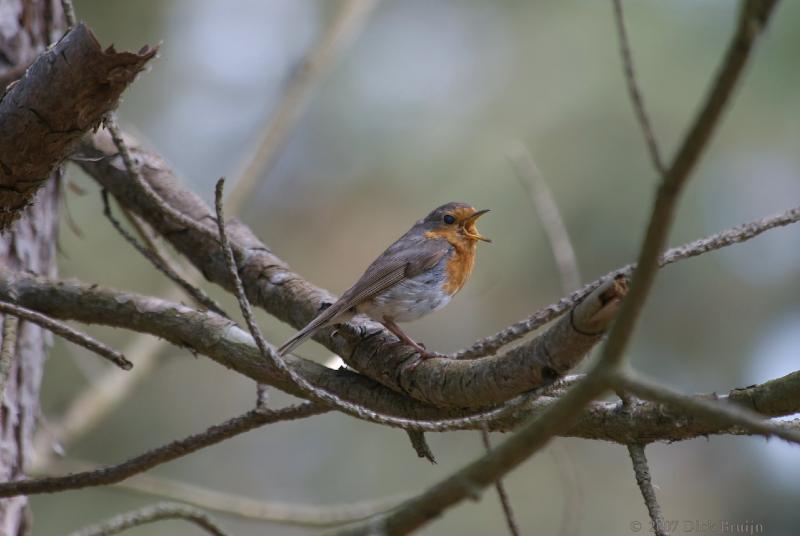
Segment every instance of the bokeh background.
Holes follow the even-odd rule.
[[[517,139],[529,148],[552,189],[572,237],[586,282],[634,259],[656,183],[624,86],[610,2],[411,0],[380,3],[354,43],[321,84],[280,157],[240,215],[266,243],[308,279],[337,293],[348,287],[372,258],[431,208],[454,199],[493,209],[481,222],[481,231],[496,242],[481,246],[475,275],[449,308],[407,327],[411,334],[438,351],[456,350],[561,297],[559,276],[538,219],[506,156]],[[209,201],[216,178],[239,169],[277,103],[293,70],[340,5],[322,0],[76,0],[76,9],[104,42],[127,50],[162,41],[160,57],[126,94],[120,111],[123,124],[160,151],[184,180]],[[687,392],[724,392],[800,369],[800,228],[790,228],[662,270],[628,355],[635,367]],[[260,429],[153,470],[156,475],[253,498],[313,505],[339,504],[419,491],[475,458],[483,450],[477,432],[429,435],[439,465],[418,460],[403,433],[335,414]],[[671,239],[673,246],[798,204],[800,200],[800,33],[800,3],[787,1],[780,6],[725,119],[685,193]],[[719,436],[648,448],[654,480],[667,520],[760,522],[770,536],[796,534],[800,516],[800,451],[774,440]],[[648,521],[624,446],[560,438],[505,479],[524,534],[563,534],[563,517],[582,534],[631,535],[631,521]],[[727,0],[626,2],[628,24],[643,91],[665,154],[672,153],[699,103],[735,24],[736,3]],[[112,415],[67,449],[70,459],[114,463],[247,410],[255,402],[252,383],[206,359],[166,347],[156,370]],[[72,165],[67,174],[86,194],[67,191],[66,202],[83,237],[64,226],[60,238],[62,275],[166,297],[171,286],[117,236],[101,214],[97,185]],[[36,534],[56,535],[157,499],[121,489],[106,487],[32,498]],[[56,418],[104,368],[92,355],[57,341],[47,365],[42,396],[44,417]],[[421,531],[425,534],[501,534],[506,531],[495,493],[487,491],[479,503],[464,503]],[[308,529],[216,516],[234,534],[307,534]],[[131,534],[196,534],[198,530],[178,521],[141,528]],[[273,344],[281,342],[292,330],[263,314],[260,323]],[[101,338],[123,348],[132,335],[121,331],[93,329]],[[299,354],[325,360],[325,350],[310,342]],[[272,404],[289,403],[289,397],[272,391]],[[212,287],[210,291],[234,310],[233,302]]]

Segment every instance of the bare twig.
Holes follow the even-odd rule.
[[[72,0],[61,0],[61,4],[64,15],[67,25],[67,30],[71,30],[77,23],[77,19],[75,9]]]
[[[507,327],[493,335],[479,340],[469,347],[449,356],[460,359],[471,359],[494,354],[498,350],[544,325],[567,311],[606,280],[619,274],[631,275],[636,264],[630,264],[611,272],[573,292],[557,302],[539,310],[530,316]],[[718,233],[668,250],[658,258],[658,263],[660,267],[749,240],[769,230],[797,223],[800,219],[800,207],[795,207],[784,212],[739,225]]]
[[[659,503],[658,503],[652,483],[644,446],[639,444],[630,444],[627,448],[631,459],[637,483],[639,487],[649,514],[651,521],[652,529],[656,536],[667,536],[665,529],[666,527]]]
[[[70,534],[70,536],[110,536],[141,525],[171,519],[182,519],[194,524],[213,536],[228,536],[227,532],[217,525],[208,514],[197,508],[177,503],[171,503],[163,502],[116,516],[99,524],[83,528]]]
[[[312,527],[329,527],[357,521],[388,510],[407,497],[399,496],[349,503],[326,505],[306,505],[274,501],[264,501],[245,496],[228,493],[167,478],[146,473],[139,473],[112,485],[116,488],[189,504],[203,509],[247,519],[292,525]],[[95,464],[74,460],[59,460],[54,467],[65,472],[90,471],[100,468]]]
[[[514,166],[518,180],[528,193],[535,212],[539,219],[546,235],[559,272],[564,293],[570,293],[581,285],[581,278],[576,255],[564,222],[561,216],[556,202],[545,180],[538,169],[530,153],[522,143],[516,142],[509,156]]]
[[[638,84],[631,51],[625,26],[622,0],[612,0],[622,62],[628,90],[635,114],[640,126],[653,164],[660,177],[664,175],[666,168],[662,159],[650,119],[645,106],[643,97]]]
[[[165,444],[119,464],[63,476],[28,479],[0,483],[0,497],[58,492],[66,490],[113,484],[136,474],[141,473],[161,464],[168,462],[261,426],[282,421],[299,419],[327,411],[325,408],[307,402],[277,410],[255,409],[218,425],[209,428],[204,432]]]
[[[514,536],[519,536],[520,533],[511,504],[503,480],[499,479],[495,481],[495,486],[509,531]],[[491,452],[492,449],[491,444],[489,430],[485,426],[481,431],[481,436],[486,452]]]
[[[134,236],[127,232],[118,220],[113,216],[108,198],[108,194],[106,190],[102,190],[101,195],[104,208],[104,214],[123,238],[143,256],[153,264],[153,266],[181,288],[199,304],[208,309],[224,317],[229,317],[222,308],[201,289],[185,279],[180,275],[153,249],[149,249],[140,243]]]
[[[664,404],[685,413],[699,417],[716,423],[722,427],[741,427],[754,433],[768,437],[778,437],[793,443],[800,444],[800,433],[791,429],[769,421],[760,414],[747,409],[741,406],[711,399],[704,399],[688,396],[663,386],[658,383],[627,373],[618,372],[609,377],[616,389],[620,389],[640,398]]]
[[[241,171],[232,176],[236,177],[234,185],[226,201],[226,212],[237,213],[251,196],[260,179],[269,172],[290,133],[305,109],[310,98],[336,60],[359,33],[373,8],[377,4],[377,0],[345,0],[335,15],[332,22],[325,30],[311,50],[305,56],[289,82],[274,114],[265,125],[260,140]]]
[[[124,355],[116,351],[104,344],[81,332],[76,330],[65,324],[35,311],[6,302],[0,301],[0,312],[12,315],[40,326],[65,339],[89,350],[103,357],[124,370],[130,370],[134,365],[126,359]]]
[[[4,404],[4,399],[5,387],[16,352],[17,332],[19,324],[18,317],[6,313],[3,320],[2,344],[0,347],[0,404]]]
[[[121,158],[124,166],[129,176],[138,186],[144,195],[159,207],[163,214],[169,218],[176,224],[193,230],[212,240],[216,241],[216,235],[211,229],[174,208],[163,199],[144,178],[138,165],[133,159],[126,142],[118,126],[115,114],[111,113],[105,117],[105,124]]]
[[[437,463],[434,455],[425,437],[424,432],[416,430],[405,430],[413,447],[419,458],[424,458],[433,464]]]
[[[407,497],[392,497],[346,504],[319,506],[256,500],[245,496],[239,496],[142,473],[114,485],[142,493],[157,495],[171,499],[189,503],[202,508],[247,519],[310,527],[329,527],[358,521],[388,510]]]
[[[567,444],[562,442],[550,445],[548,451],[553,459],[555,468],[562,481],[563,489],[564,505],[562,509],[559,530],[557,534],[561,536],[574,536],[579,534],[581,516],[575,514],[582,511],[583,499],[580,477],[577,471]]]

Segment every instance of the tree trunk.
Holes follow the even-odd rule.
[[[39,413],[39,391],[46,349],[51,337],[35,325],[21,321],[16,328],[16,341],[3,341],[3,348],[9,346],[12,350],[12,357],[0,403],[0,481],[14,480],[22,476],[26,453],[30,451],[34,431]],[[0,0],[0,79],[18,77],[30,62],[51,43],[57,40],[64,32],[64,20],[59,0]],[[13,269],[51,276],[56,276],[56,247],[58,223],[59,190],[58,177],[51,177],[46,186],[39,191],[33,204],[25,209],[20,219],[0,237],[0,263]],[[27,497],[17,497],[0,501],[0,534],[12,536],[24,534],[30,526],[26,513]],[[4,329],[9,321],[5,316],[1,321]]]

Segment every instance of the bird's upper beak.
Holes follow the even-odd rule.
[[[466,219],[464,226],[465,234],[470,238],[490,243],[493,241],[481,235],[478,231],[476,227],[475,223],[482,215],[487,213],[490,209],[484,209],[475,212]]]

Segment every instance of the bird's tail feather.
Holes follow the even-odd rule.
[[[283,356],[290,352],[313,335],[316,330],[332,322],[339,312],[338,304],[334,304],[326,309],[322,312],[291,338],[278,348],[278,356]]]

